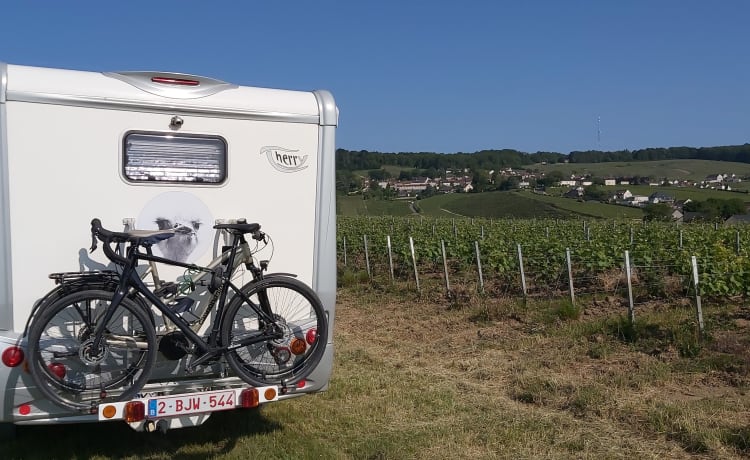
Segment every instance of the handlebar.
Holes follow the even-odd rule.
[[[118,244],[127,242],[149,246],[163,240],[170,238],[175,234],[173,230],[149,231],[116,232],[104,229],[99,218],[94,218],[91,222],[91,226],[92,244],[90,250],[92,253],[97,247],[97,239],[103,243],[103,249],[107,257],[112,261],[121,265],[125,265],[129,262],[127,259],[117,254],[111,247],[112,243]],[[268,243],[268,239],[266,234],[260,230],[260,224],[254,223],[248,223],[243,219],[239,219],[238,223],[230,224],[218,224],[213,227],[216,229],[223,229],[238,235],[250,234],[252,239],[264,243]]]
[[[129,240],[127,239],[131,236],[127,233],[110,231],[103,228],[100,219],[94,218],[91,222],[92,246],[91,244],[90,252],[96,251],[97,245],[97,237],[103,244],[103,249],[105,254],[109,259],[118,264],[123,265],[127,264],[128,260],[118,254],[110,247],[111,243],[122,243]]]

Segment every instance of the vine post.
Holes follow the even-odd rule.
[[[634,304],[632,288],[632,276],[629,253],[626,249],[624,257],[625,259],[625,267],[627,282],[628,298],[629,302],[628,307],[628,314],[629,320],[631,325],[634,325],[635,320],[634,313]]]
[[[394,271],[392,253],[392,248],[391,239],[390,235],[387,235],[387,248],[389,264],[389,268],[391,281],[395,280],[394,279]]]
[[[524,300],[525,302],[527,299],[527,288],[524,269],[523,262],[523,258],[521,246],[520,244],[517,244],[517,250],[521,280],[521,284]]]
[[[475,249],[477,265],[478,269],[479,281],[480,292],[483,292],[484,290],[483,275],[482,271],[480,254],[478,242],[476,240],[475,243]]]
[[[699,330],[699,333],[702,335],[704,331],[704,325],[702,311],[701,300],[699,288],[699,281],[697,261],[696,256],[691,256],[691,262],[693,275],[693,279],[695,288],[696,304],[696,312]]]
[[[448,267],[445,247],[444,240],[441,240],[441,244],[443,263],[444,267],[445,283],[446,292],[450,292],[450,287]]]
[[[415,278],[417,291],[421,292],[418,273],[413,239],[410,235],[409,239],[410,249],[412,261],[414,269]]]
[[[739,257],[741,251],[740,236],[740,232],[738,231],[740,230],[736,231],[736,253]]]
[[[363,239],[365,255],[366,263],[366,267],[368,275],[369,278],[372,279],[372,274],[370,264],[369,255],[368,244],[367,235],[363,235]]]
[[[571,258],[570,249],[566,247],[566,259],[568,272],[570,297],[572,306],[575,306],[575,300],[574,289],[573,278]]]
[[[346,238],[344,235],[343,240],[343,264],[346,268],[347,264],[347,247]]]

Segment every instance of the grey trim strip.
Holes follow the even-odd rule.
[[[176,113],[188,115],[223,118],[241,119],[295,123],[318,124],[321,116],[275,112],[263,112],[247,110],[193,106],[187,104],[152,102],[107,98],[65,95],[46,93],[18,92],[10,90],[7,95],[7,101],[31,102],[36,103],[117,110],[149,112],[160,112],[172,114]]]
[[[0,330],[13,330],[13,306],[11,248],[11,234],[9,192],[8,147],[7,128],[7,112],[6,97],[8,72],[7,64],[0,62]]]
[[[7,82],[8,78],[8,73],[7,64],[3,62],[0,62],[0,103],[5,103],[6,101]]]
[[[335,101],[331,93],[326,90],[317,90],[313,92],[318,102],[320,117],[320,126],[338,126],[338,109],[336,106]]]
[[[329,311],[329,332],[328,343],[332,343],[335,313],[337,268],[336,263],[336,218],[335,185],[335,125],[328,123],[337,122],[337,110],[332,95],[326,91],[315,92],[321,109],[321,119],[326,119],[325,124],[319,128],[318,163],[315,226],[315,236],[313,260],[313,288],[319,296],[324,306]],[[333,365],[330,361],[326,365]]]

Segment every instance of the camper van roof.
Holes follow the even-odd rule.
[[[106,73],[14,65],[8,64],[6,68],[7,79],[6,100],[26,101],[43,103],[121,108],[127,110],[142,107],[151,110],[176,110],[209,114],[215,116],[270,115],[274,118],[282,118],[288,121],[306,123],[320,123],[320,108],[314,92],[294,91],[233,85],[205,77],[161,72],[138,72]],[[175,75],[190,83],[182,85],[165,81]],[[159,84],[169,85],[164,92],[155,91]],[[144,85],[136,85],[139,79],[143,81]],[[196,87],[201,90],[205,87],[209,91],[196,91]],[[146,86],[151,83],[151,90]]]

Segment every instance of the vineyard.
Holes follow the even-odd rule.
[[[371,280],[411,281],[416,289],[444,289],[448,294],[458,286],[467,286],[490,295],[529,297],[569,297],[574,303],[579,295],[595,300],[604,297],[621,299],[636,304],[656,299],[681,297],[700,300],[700,295],[710,299],[744,296],[750,293],[750,227],[728,227],[713,223],[691,224],[654,223],[637,221],[528,219],[520,220],[399,218],[395,217],[338,217],[338,258],[343,277],[358,274]]]

